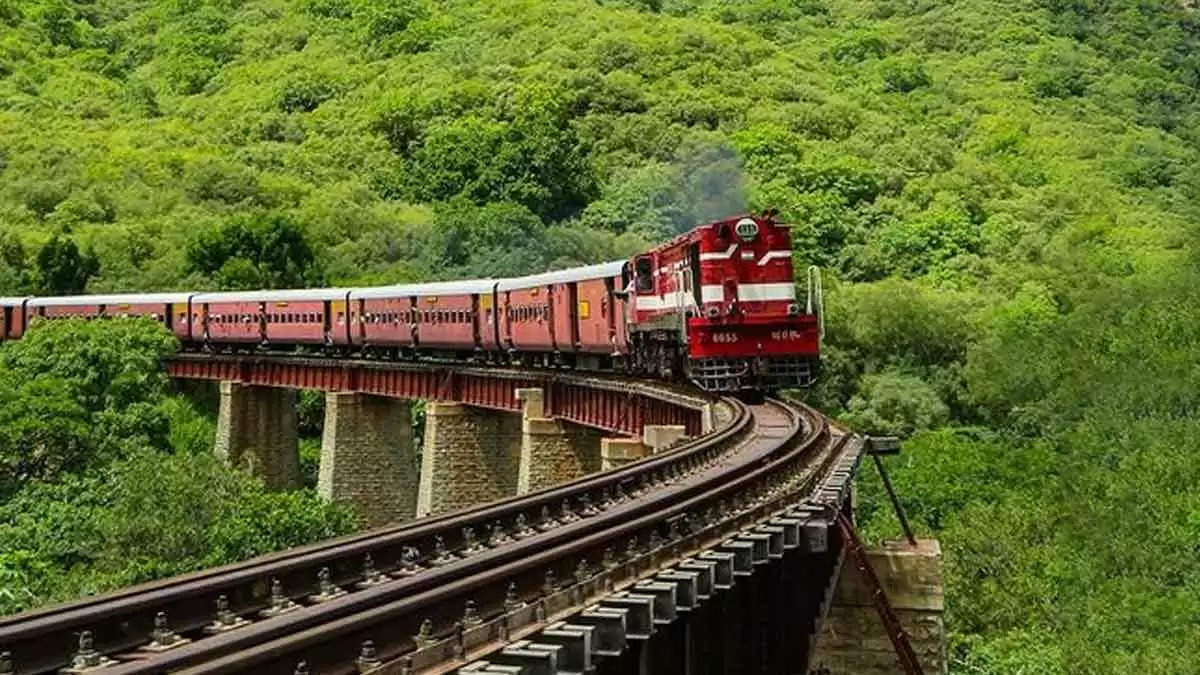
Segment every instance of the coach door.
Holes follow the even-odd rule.
[[[579,305],[578,282],[571,281],[566,284],[568,291],[568,298],[567,305],[569,320],[569,339],[572,350],[577,350],[581,342]]]

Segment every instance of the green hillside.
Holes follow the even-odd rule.
[[[1200,241],[1200,24],[1186,3],[1164,0],[956,0],[557,0],[0,0],[0,293],[371,283],[525,272],[628,254],[694,223],[754,208],[776,207],[794,227],[796,262],[825,269],[830,329],[824,380],[810,399],[864,431],[900,433],[910,440],[893,470],[919,526],[943,539],[954,671],[966,673],[1193,673],[1200,657],[1200,471],[1191,440],[1200,434]],[[863,480],[862,517],[874,537],[896,531],[870,479]],[[0,506],[0,534],[30,510],[33,486]],[[74,589],[97,588],[168,571],[148,564]],[[66,564],[43,550],[38,575]]]

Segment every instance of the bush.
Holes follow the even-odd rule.
[[[354,515],[344,507],[327,504],[310,491],[271,493],[260,482],[230,468],[209,452],[168,455],[148,450],[133,454],[94,475],[64,477],[61,483],[31,485],[0,505],[0,535],[6,542],[6,551],[0,558],[0,576],[18,582],[9,593],[0,596],[0,612],[18,611],[42,603],[95,593],[149,580],[215,566],[351,532],[358,525]]]
[[[949,421],[949,410],[930,386],[919,378],[893,371],[862,377],[858,392],[847,404],[846,420],[858,431],[871,434],[907,437],[917,432],[936,428]]]
[[[159,325],[149,320],[118,320],[99,322],[71,319],[36,322],[22,340],[0,345],[0,497],[32,481],[54,480],[64,473],[82,470],[148,447],[167,447],[170,423],[163,405],[167,384],[161,361],[177,349],[177,341]]]
[[[236,216],[222,224],[202,232],[193,238],[185,251],[190,270],[211,276],[221,289],[295,288],[320,284],[321,274],[315,256],[302,231],[290,218],[278,211]]]

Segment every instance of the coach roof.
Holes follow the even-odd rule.
[[[348,288],[319,288],[315,289],[291,289],[209,293],[197,294],[193,299],[193,303],[240,302],[290,302],[307,301],[344,300],[352,289]]]
[[[626,261],[613,261],[605,263],[509,279],[501,280],[498,286],[499,291],[522,289],[557,284],[615,277],[620,276]]]
[[[123,294],[58,296],[50,297],[36,297],[29,300],[29,307],[51,307],[93,305],[186,303],[193,294],[189,292],[167,293]]]
[[[478,279],[417,284],[404,284],[354,289],[351,294],[351,299],[374,299],[418,296],[422,297],[444,295],[479,295],[492,293],[497,283],[495,279]]]

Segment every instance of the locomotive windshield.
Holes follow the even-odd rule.
[[[651,292],[654,290],[653,263],[652,259],[648,256],[643,256],[636,259],[635,264],[636,290],[641,293]]]

